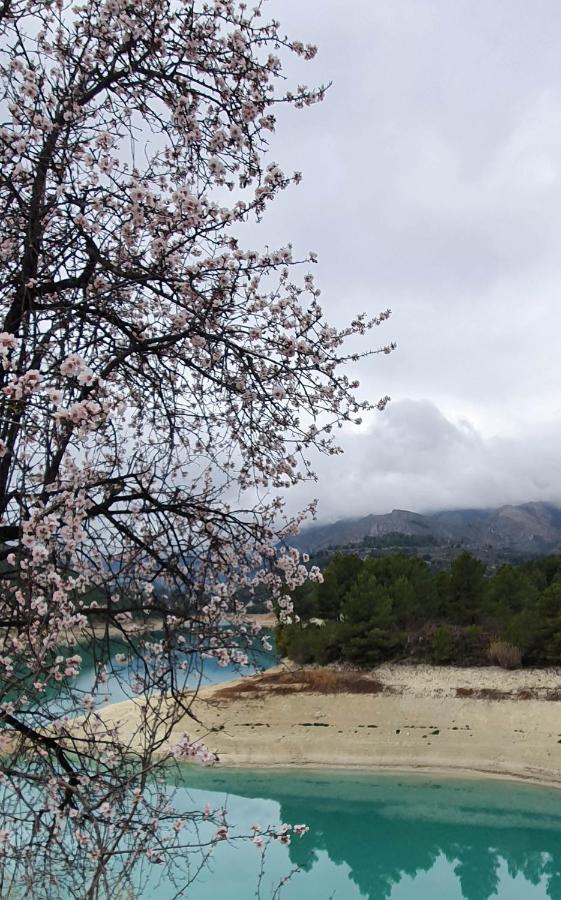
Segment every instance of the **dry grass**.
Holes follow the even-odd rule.
[[[466,698],[499,701],[503,700],[516,701],[539,700],[549,702],[559,702],[561,699],[561,689],[545,688],[521,688],[515,691],[505,691],[497,689],[491,689],[487,688],[481,689],[465,687],[458,687],[455,693],[457,698]]]
[[[215,699],[236,699],[243,696],[256,698],[265,694],[284,695],[297,693],[340,694],[379,694],[390,689],[380,682],[362,675],[329,669],[302,668],[304,669],[267,673],[257,677],[252,677],[232,685],[221,688],[214,693]]]
[[[359,694],[373,695],[402,693],[401,689],[383,683],[371,677],[356,672],[325,668],[302,667],[297,669],[266,672],[259,676],[252,676],[232,684],[227,684],[214,691],[213,700],[259,699],[268,696],[282,696],[303,693],[312,693],[324,695]],[[537,700],[553,702],[561,702],[561,689],[545,688],[521,688],[511,691],[492,688],[456,687],[455,696],[461,699],[473,699],[493,701],[518,701]]]
[[[521,650],[515,645],[507,641],[496,640],[491,642],[488,648],[488,657],[491,662],[503,668],[511,670],[520,668],[522,660]]]
[[[458,687],[456,690],[456,697],[461,698],[466,698],[494,700],[516,699],[514,692],[504,691],[497,689],[486,688],[480,689],[468,687]]]

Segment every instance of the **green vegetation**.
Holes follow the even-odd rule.
[[[439,546],[441,542],[435,537],[429,534],[425,535],[412,535],[400,532],[389,532],[385,534],[377,536],[365,536],[362,540],[361,545],[362,547],[378,549],[381,548],[427,548]]]
[[[356,555],[336,553],[325,566],[322,583],[309,582],[293,593],[294,609],[300,621],[277,628],[277,646],[280,653],[302,663],[344,661],[369,667],[385,660],[410,658],[439,664],[500,665],[561,665],[561,556],[544,557],[517,565],[505,564],[489,577],[483,563],[467,552],[463,552],[445,570],[433,571],[423,559],[402,554],[363,559]]]

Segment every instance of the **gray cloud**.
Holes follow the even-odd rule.
[[[484,438],[467,419],[450,420],[430,401],[403,400],[391,405],[368,431],[358,431],[346,437],[344,457],[319,458],[316,468],[320,485],[299,489],[290,502],[297,503],[319,495],[321,499],[321,520],[326,521],[363,515],[370,512],[383,513],[395,508],[410,509],[421,512],[459,507],[490,507],[504,503],[520,503],[531,499],[561,502],[561,423],[549,424],[525,434]]]
[[[271,153],[286,167],[302,169],[305,177],[299,190],[288,192],[266,218],[263,232],[274,244],[292,240],[297,248],[319,251],[318,279],[329,316],[341,323],[351,311],[393,308],[394,316],[374,338],[375,343],[398,340],[398,353],[366,362],[359,370],[364,393],[373,400],[388,392],[396,402],[385,418],[371,421],[371,433],[344,437],[348,456],[336,460],[337,472],[372,485],[372,508],[457,506],[560,496],[561,484],[556,459],[560,455],[561,305],[561,6],[553,0],[494,0],[391,0],[352,0],[344,5],[333,0],[303,4],[294,0],[270,4],[289,32],[320,44],[318,63],[294,68],[296,80],[334,81],[324,104],[301,113],[283,112]],[[332,508],[328,482],[319,491],[325,516]],[[349,515],[363,500],[349,492]]]

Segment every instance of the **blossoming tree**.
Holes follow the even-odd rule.
[[[319,572],[307,568],[288,544],[304,515],[289,518],[277,493],[311,475],[309,450],[337,453],[332,430],[367,408],[344,372],[344,340],[385,320],[388,312],[369,322],[361,315],[341,331],[325,322],[312,275],[305,274],[315,255],[295,257],[291,246],[261,251],[241,247],[242,223],[260,216],[276,195],[301,177],[284,173],[267,155],[267,135],[274,130],[277,104],[303,107],[322,99],[324,89],[283,90],[279,55],[312,58],[316,49],[284,37],[277,22],[263,22],[260,3],[253,11],[227,0],[83,0],[1,0],[0,5],[2,98],[0,105],[0,305],[0,767],[2,771],[1,894],[13,884],[37,896],[111,896],[113,876],[126,880],[140,861],[164,862],[184,845],[182,826],[155,774],[169,755],[209,761],[213,755],[184,736],[166,753],[172,731],[191,711],[193,692],[184,693],[184,678],[205,658],[243,665],[256,636],[240,598],[265,589],[283,618],[291,616],[287,590]],[[122,677],[142,699],[141,742],[104,723],[101,687],[111,677]],[[87,692],[81,679],[85,645],[95,670]],[[191,823],[214,818],[208,810],[190,813]],[[146,621],[159,623],[156,639],[143,633]],[[220,816],[214,841],[228,835]],[[118,634],[120,653],[110,642]]]

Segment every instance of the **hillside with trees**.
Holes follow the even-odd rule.
[[[423,559],[398,553],[377,558],[363,558],[355,554],[336,553],[324,569],[322,582],[306,583],[293,591],[294,609],[299,621],[278,627],[277,642],[279,652],[299,662],[324,664],[340,661],[370,667],[386,660],[411,659],[437,664],[502,665],[506,667],[560,665],[561,661],[561,556],[542,557],[517,565],[505,564],[489,575],[484,563],[465,550],[446,569],[434,570]]]

